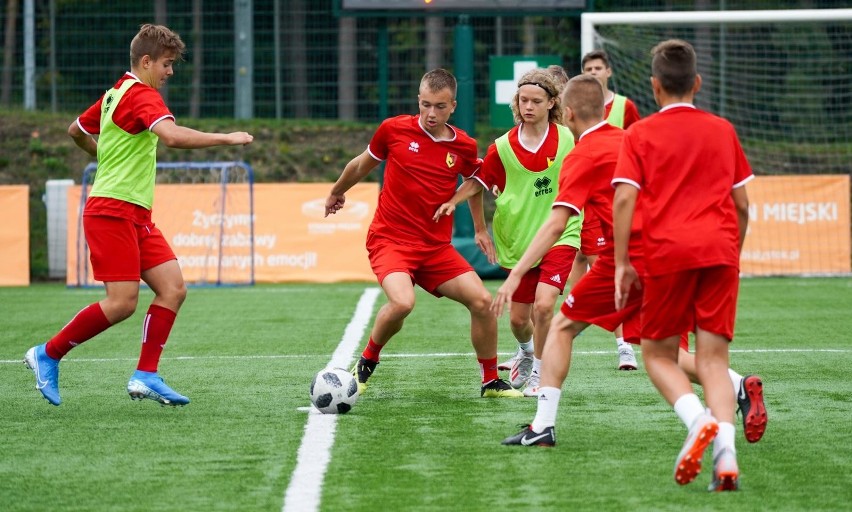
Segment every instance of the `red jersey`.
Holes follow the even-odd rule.
[[[174,121],[174,116],[165,104],[159,91],[143,83],[136,83],[123,96],[113,112],[112,119],[117,126],[130,134],[135,135],[145,130],[149,130],[160,121],[170,118]],[[116,199],[103,197],[93,197],[88,199],[85,208],[85,215],[104,215],[125,218],[140,223],[150,222],[150,213],[136,205]],[[77,118],[77,124],[83,132],[89,135],[99,134],[103,95]],[[139,78],[127,71],[112,87],[117,89],[125,80]]]
[[[613,232],[613,190],[611,182],[615,169],[624,131],[603,121],[582,134],[574,149],[568,154],[563,162],[560,174],[559,193],[554,202],[554,207],[568,207],[577,214],[585,210],[585,216],[599,220],[602,234],[606,240],[605,249],[601,256],[614,257]],[[630,253],[639,255],[641,239],[639,224],[634,222],[634,228],[631,233]]]
[[[369,144],[368,151],[375,159],[386,162],[383,185],[379,197],[377,209],[367,237],[375,234],[412,246],[431,246],[450,243],[453,229],[453,216],[444,216],[436,223],[431,219],[438,207],[451,199],[457,188],[459,175],[468,179],[478,169],[481,162],[475,140],[460,129],[447,125],[454,135],[451,139],[436,139],[419,124],[419,115],[403,115],[385,120],[376,131]]]
[[[519,132],[522,125],[515,126],[507,133],[511,148],[524,168],[534,172],[546,171],[555,159],[558,151],[559,137],[558,130],[554,124],[550,123],[544,139],[537,148],[526,148],[519,139]],[[492,143],[488,149],[480,171],[476,173],[475,178],[488,190],[496,190],[501,192],[505,189],[506,175],[505,168],[498,153],[496,144]]]
[[[638,109],[635,104],[630,98],[626,98],[624,112],[623,129],[626,129],[641,118]],[[615,97],[614,96],[609,101],[605,103],[605,109],[604,118],[606,119],[609,117]]]
[[[175,119],[173,115],[166,106],[158,90],[139,82],[131,87],[115,107],[112,118],[114,123],[125,131],[134,135],[146,130],[150,130],[158,122],[167,118]],[[103,95],[99,100],[91,106],[77,119],[77,123],[84,132],[90,135],[100,134],[101,107]],[[138,78],[130,72],[126,72],[113,87],[118,88],[122,82],[128,79]]]
[[[644,252],[648,275],[659,275],[693,269],[722,265],[739,266],[739,236],[738,215],[731,195],[733,188],[742,186],[754,177],[733,127],[727,120],[700,110],[689,104],[673,104],[633,125],[625,134],[612,183],[627,183],[640,189],[641,205],[634,215],[642,216]]]

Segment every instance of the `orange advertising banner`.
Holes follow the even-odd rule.
[[[29,212],[29,186],[25,185],[0,186],[0,233],[0,286],[26,286],[30,284]]]
[[[759,176],[746,185],[749,198],[749,226],[741,258],[741,272],[746,275],[823,274],[850,273],[850,180],[848,175],[799,176]]]
[[[155,193],[153,220],[175,252],[187,283],[237,284],[250,282],[252,265],[256,282],[316,282],[371,281],[376,279],[370,268],[365,247],[366,234],[378,201],[378,185],[374,183],[359,183],[346,193],[346,206],[336,214],[324,219],[324,203],[330,189],[331,183],[291,184],[262,183],[253,185],[254,223],[252,227],[249,196],[247,184],[228,184],[223,205],[221,185],[215,184],[158,184]],[[85,247],[78,247],[77,236],[81,188],[77,186],[68,188],[68,246],[67,281],[69,285],[94,283]],[[256,253],[251,258],[250,243],[253,235]]]

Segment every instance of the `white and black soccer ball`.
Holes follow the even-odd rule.
[[[318,372],[311,383],[310,396],[312,404],[321,412],[327,414],[343,414],[349,412],[359,396],[357,381],[350,371],[340,368],[328,367]]]

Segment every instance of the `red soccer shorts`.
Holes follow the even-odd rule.
[[[151,222],[140,224],[123,218],[98,215],[84,215],[83,220],[85,236],[89,248],[94,278],[102,282],[125,281],[139,281],[142,272],[166,262],[177,258],[158,228]]]
[[[697,328],[717,334],[731,340],[733,336],[739,280],[739,268],[732,266],[717,266],[705,268],[694,269],[658,276],[646,276],[644,280],[645,291],[642,309],[642,337],[653,340],[666,338],[681,332]]]
[[[473,271],[472,267],[456,250],[452,245],[448,244],[432,248],[426,247],[414,247],[397,243],[384,237],[368,235],[367,248],[372,269],[380,284],[390,273],[403,272],[408,274],[416,284],[437,297],[442,296],[436,290],[440,285],[467,272]]]
[[[643,290],[634,286],[630,291],[625,307],[617,312],[615,308],[615,285],[614,280],[615,272],[614,259],[611,255],[599,257],[589,270],[572,289],[561,308],[561,313],[568,319],[596,325],[612,332],[619,325],[623,325],[623,337],[626,342],[638,345],[641,340],[641,307],[643,300]],[[688,350],[688,332],[684,330],[681,336],[680,345],[684,350]]]
[[[565,245],[559,245],[551,248],[545,255],[538,266],[531,269],[524,274],[518,287],[511,298],[513,302],[528,304],[534,304],[536,291],[539,283],[543,283],[556,287],[562,295],[578,249]]]
[[[566,318],[599,326],[609,331],[613,331],[619,325],[624,324],[624,334],[625,340],[635,344],[639,344],[639,313],[642,302],[642,290],[635,287],[630,291],[626,305],[622,310],[616,311],[615,306],[615,289],[614,280],[615,270],[613,257],[601,256],[590,269],[572,289],[561,307],[561,312]]]
[[[606,239],[603,234],[602,228],[600,220],[595,216],[590,217],[584,217],[581,232],[581,245],[580,252],[585,255],[598,255],[606,251],[608,247]]]

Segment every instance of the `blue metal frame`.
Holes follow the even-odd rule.
[[[223,172],[220,177],[220,219],[224,219],[226,211],[226,194],[230,169],[237,167],[245,169],[248,177],[249,190],[250,230],[250,252],[251,256],[250,277],[248,283],[223,283],[221,278],[222,274],[222,258],[219,259],[215,284],[204,284],[190,283],[191,286],[237,286],[244,285],[253,286],[255,282],[255,230],[253,186],[254,182],[254,171],[249,163],[242,161],[217,161],[215,162],[165,162],[157,164],[157,170],[176,169],[219,169]],[[83,235],[83,210],[88,197],[90,185],[97,170],[97,163],[90,163],[84,169],[81,181],[81,197],[78,210],[77,225],[77,287],[96,287],[89,284],[88,265],[88,248]],[[224,238],[224,229],[220,222],[219,231],[220,249]]]

